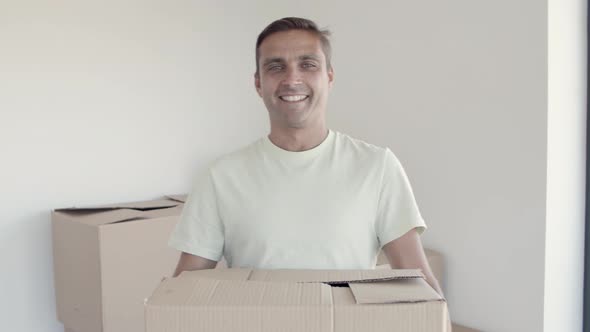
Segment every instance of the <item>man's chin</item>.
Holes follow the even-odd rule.
[[[282,108],[276,109],[271,113],[274,113],[274,116],[270,116],[280,122],[282,126],[289,128],[301,128],[305,127],[306,121],[309,117],[311,111],[306,107],[304,108]]]
[[[305,126],[305,124],[306,122],[304,117],[299,117],[295,118],[291,117],[292,118],[286,118],[284,123],[285,123],[288,128],[298,129],[306,127]]]
[[[310,106],[303,102],[299,102],[301,103],[284,103],[280,105],[280,109],[287,112],[299,111],[299,112],[308,110]]]

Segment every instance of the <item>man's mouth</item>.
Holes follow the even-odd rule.
[[[279,96],[279,99],[286,102],[299,102],[305,100],[310,96],[307,95],[286,95],[282,96]]]

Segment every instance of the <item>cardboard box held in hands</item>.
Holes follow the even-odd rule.
[[[447,302],[427,284],[420,270],[264,270],[242,269],[215,269],[185,272],[176,278],[164,279],[145,304],[146,332],[250,331],[263,332],[287,331],[326,332],[379,332],[383,331],[440,332],[447,331]]]

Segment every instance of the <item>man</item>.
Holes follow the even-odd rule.
[[[170,245],[183,251],[174,276],[185,270],[212,269],[224,255],[229,267],[309,269],[373,269],[378,251],[382,248],[393,268],[418,268],[422,270],[429,284],[442,295],[442,291],[429,266],[419,236],[426,228],[417,206],[409,182],[401,165],[391,150],[372,145],[327,128],[325,120],[329,91],[334,83],[334,71],[330,63],[331,51],[327,31],[318,29],[312,21],[299,18],[285,18],[273,22],[259,35],[256,46],[256,61],[255,86],[269,113],[271,129],[270,135],[215,161],[198,179],[184,209],[181,219],[170,239]]]

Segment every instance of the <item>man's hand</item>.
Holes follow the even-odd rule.
[[[184,252],[182,252],[178,263],[175,271],[172,277],[177,277],[182,271],[186,271],[208,269],[214,269],[218,262]]]
[[[424,251],[419,235],[415,228],[409,231],[401,237],[386,244],[382,249],[388,259],[391,268],[398,269],[421,269],[426,278],[426,280],[444,299],[444,295],[438,281],[433,274]],[[451,332],[451,321],[449,315],[448,319],[447,332]]]

